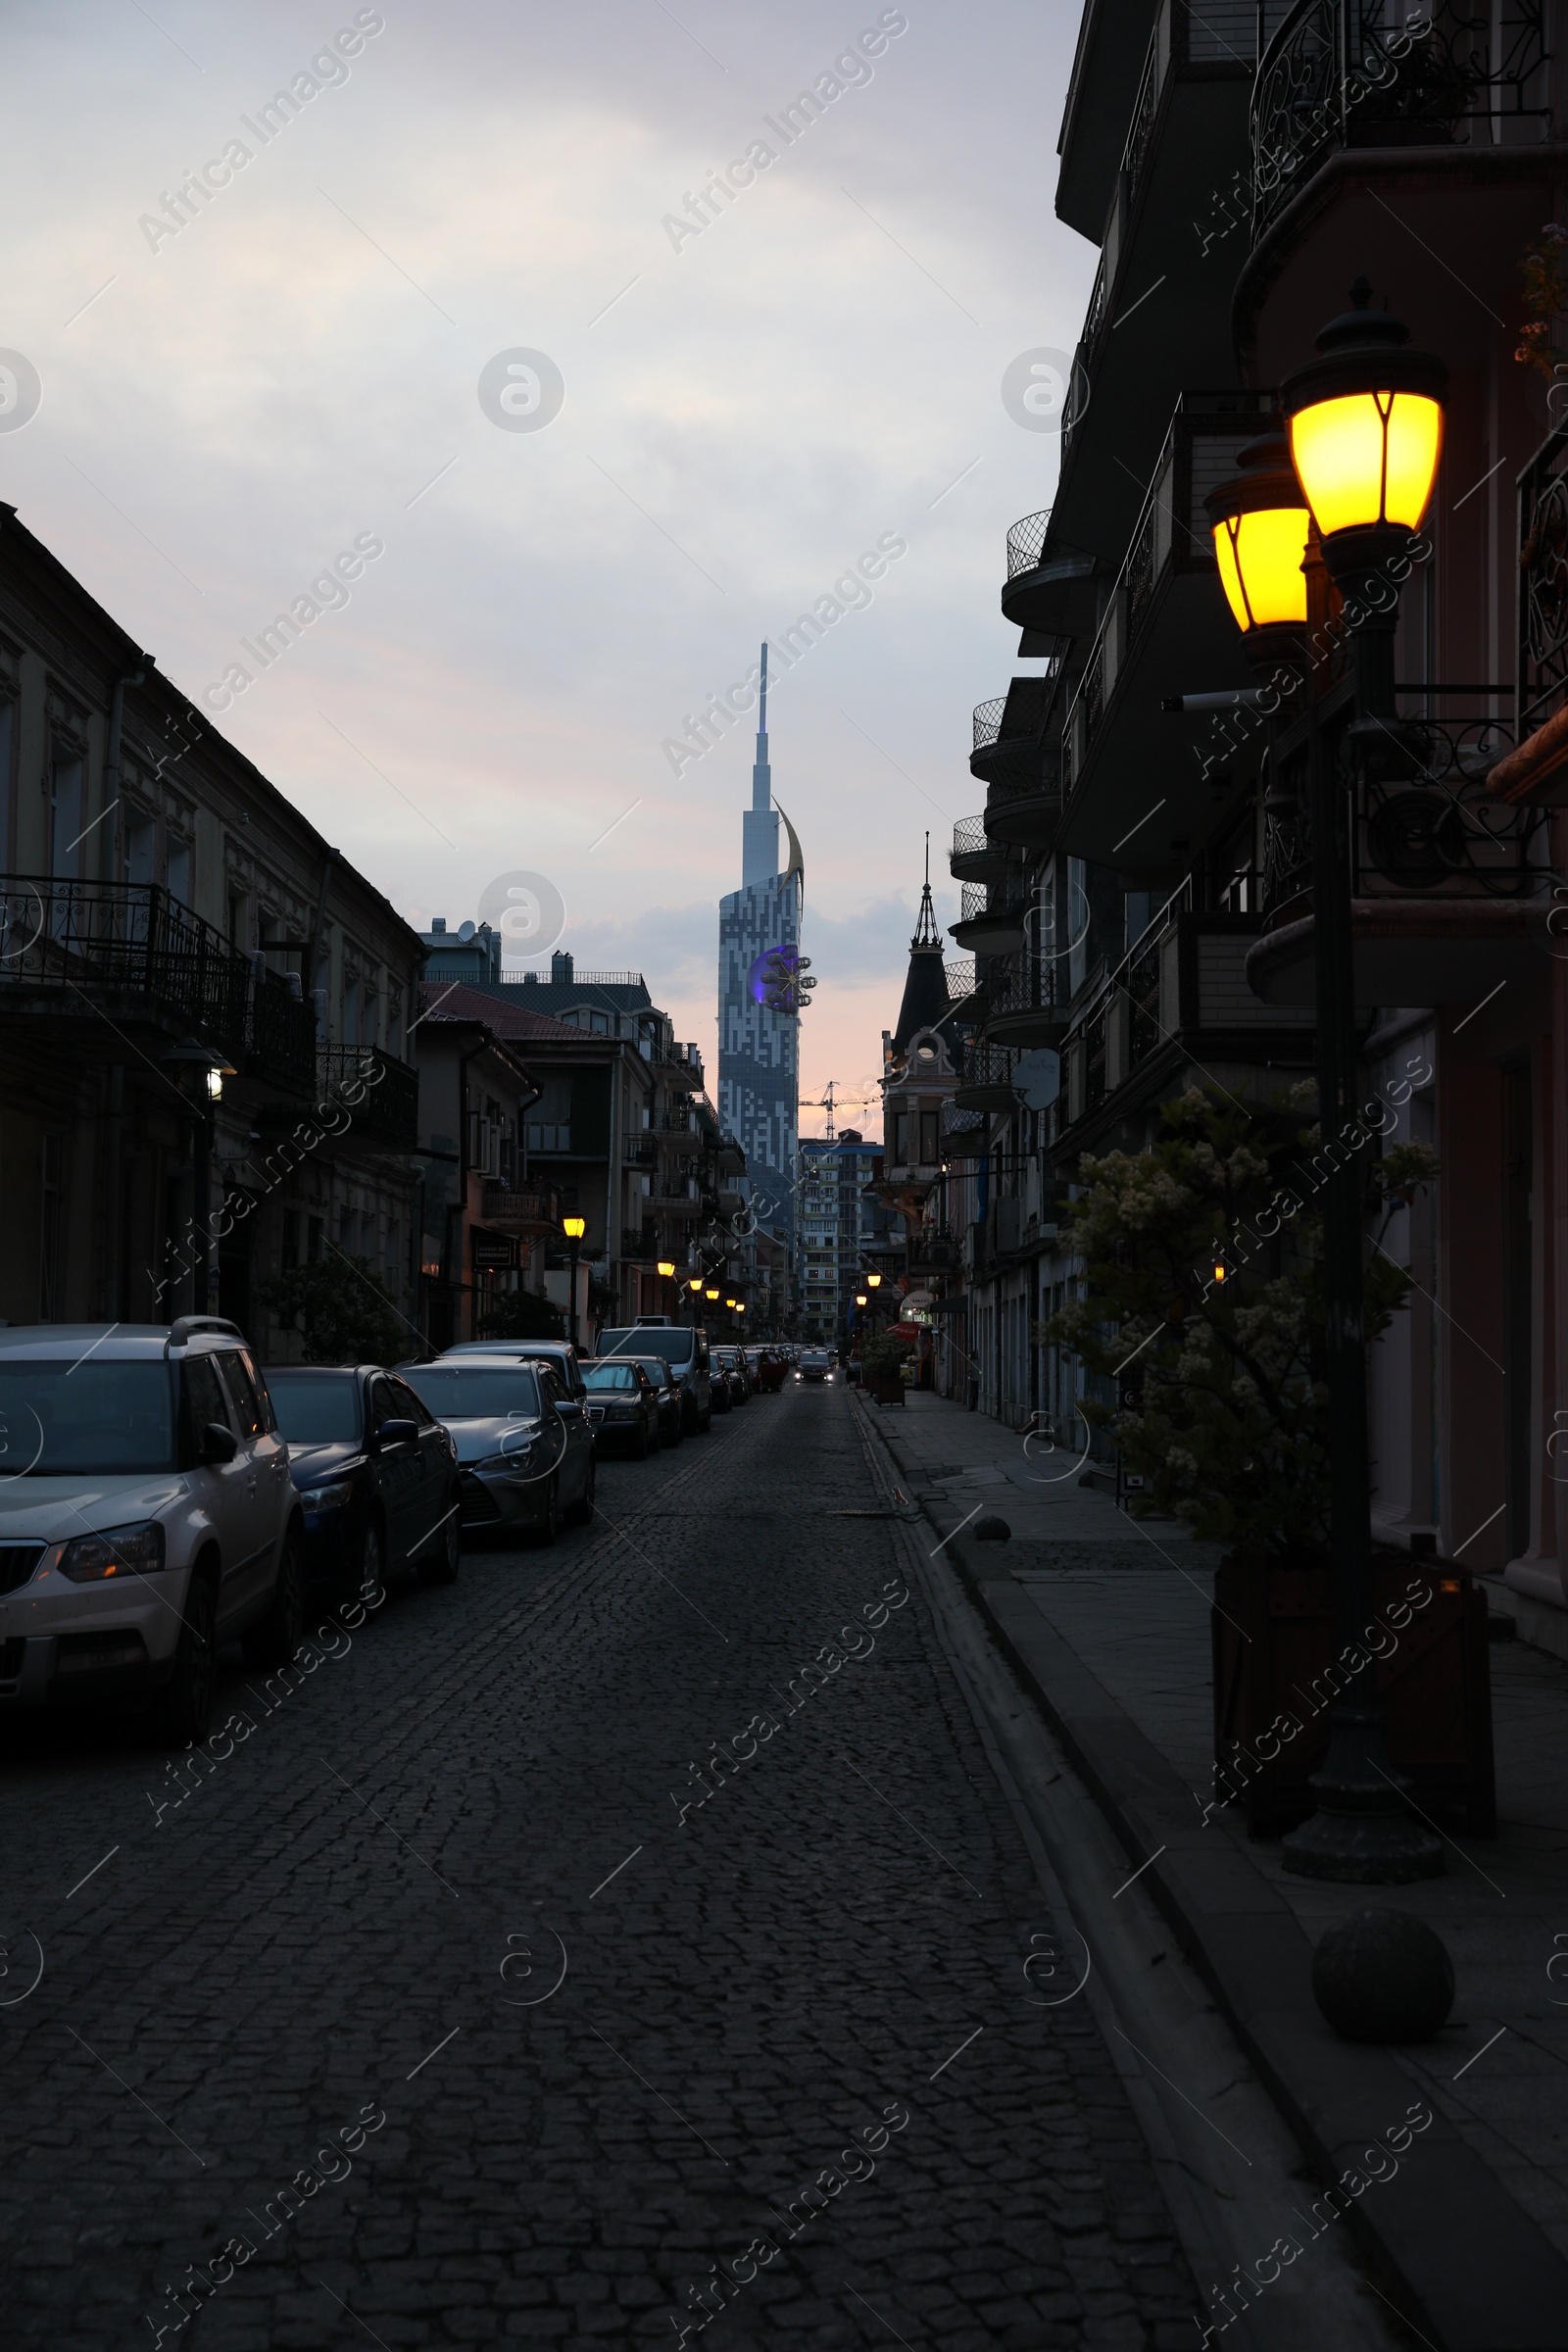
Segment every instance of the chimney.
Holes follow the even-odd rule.
[[[569,952],[557,951],[553,954],[551,963],[551,983],[571,983],[573,976],[573,957]]]

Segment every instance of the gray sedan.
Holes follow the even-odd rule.
[[[465,1530],[502,1532],[531,1530],[546,1544],[554,1542],[564,1518],[586,1523],[594,1513],[595,1440],[581,1403],[565,1397],[551,1377],[515,1360],[467,1357],[406,1368],[403,1377],[455,1440],[460,1467],[461,1523]]]

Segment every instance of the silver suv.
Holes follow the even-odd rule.
[[[239,1637],[252,1665],[278,1665],[292,1656],[302,1636],[304,1523],[270,1404],[238,1327],[215,1317],[187,1316],[169,1326],[98,1325],[0,1328],[0,1707],[80,1703],[150,1707],[156,1733],[176,1745],[206,1739],[214,1711],[217,1648]]]

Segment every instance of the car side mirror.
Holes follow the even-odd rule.
[[[378,1425],[375,1432],[375,1441],[378,1448],[416,1442],[419,1427],[414,1420],[407,1418],[389,1418]]]
[[[220,1464],[231,1462],[236,1458],[239,1448],[236,1434],[226,1425],[213,1420],[204,1426],[201,1439],[201,1458],[204,1464]]]
[[[582,1419],[585,1409],[582,1401],[574,1396],[558,1401],[557,1408],[562,1417]]]

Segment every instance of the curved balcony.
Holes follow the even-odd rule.
[[[1015,968],[999,976],[992,984],[982,1035],[987,1043],[1023,1051],[1058,1045],[1067,1028],[1068,1008],[1064,993],[1059,995],[1055,984],[1059,967],[1057,958],[1031,955],[1024,956]]]
[[[1004,895],[1005,886],[966,884],[962,888],[960,920],[949,926],[952,937],[970,954],[1001,956],[1017,953],[1025,943],[1026,901]]]
[[[1010,862],[1005,843],[989,837],[984,816],[976,816],[957,821],[955,827],[949,869],[956,880],[985,882],[1003,879]]]
[[[960,1082],[951,1101],[958,1110],[983,1113],[1012,1110],[1020,1099],[1013,1081],[1014,1056],[1009,1050],[973,1040],[964,1053]]]
[[[976,706],[972,715],[971,774],[990,788],[1001,782],[1038,778],[1044,760],[1048,722],[1059,683],[1055,667],[1045,677],[1014,677],[1006,694]]]
[[[1014,625],[1059,638],[1093,632],[1099,618],[1096,558],[1060,546],[1045,558],[1044,547],[1051,518],[1051,509],[1023,517],[1010,528],[1007,539],[1007,577],[1000,598],[1004,616]]]
[[[1040,852],[1054,847],[1061,813],[1059,757],[1054,750],[1043,755],[1039,772],[1001,777],[991,787],[983,822],[990,839],[1008,847]]]

